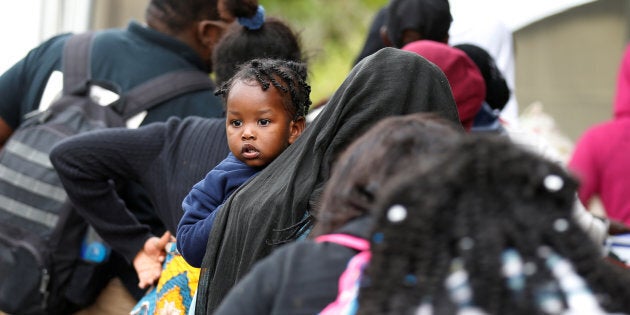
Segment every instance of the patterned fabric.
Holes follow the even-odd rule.
[[[163,270],[158,282],[157,286],[153,287],[136,305],[130,314],[133,315],[149,315],[176,314],[183,315],[187,314],[197,288],[199,276],[199,268],[195,268],[190,266],[177,251],[175,242],[167,244],[167,256],[163,265]]]

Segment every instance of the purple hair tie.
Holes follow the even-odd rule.
[[[263,26],[265,18],[265,11],[263,6],[259,5],[257,9],[256,14],[252,17],[250,18],[238,17],[238,23],[246,28],[250,30],[255,30],[259,29]]]

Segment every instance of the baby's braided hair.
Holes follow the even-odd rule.
[[[215,93],[215,95],[221,95],[226,101],[232,87],[237,81],[257,82],[264,92],[272,85],[283,95],[284,105],[287,111],[293,119],[305,116],[311,104],[310,95],[311,88],[307,81],[307,72],[305,64],[298,62],[274,59],[255,59],[241,65],[237,73],[228,81],[221,86]]]

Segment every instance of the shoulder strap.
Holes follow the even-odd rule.
[[[125,94],[123,114],[122,115],[124,119],[128,119],[139,113],[149,109],[154,106],[172,98],[189,92],[207,89],[209,90],[214,89],[214,84],[207,74],[197,70],[180,70],[167,73],[150,80],[134,88]]]
[[[338,244],[359,251],[366,251],[370,249],[370,243],[365,239],[354,236],[347,234],[327,234],[319,236],[314,240],[317,242],[329,242]]]
[[[360,241],[359,246],[366,245],[367,247],[357,248],[340,243],[339,244],[353,248],[360,251],[349,260],[346,268],[340,276],[338,282],[338,292],[336,300],[329,304],[318,315],[354,314],[357,307],[360,282],[364,269],[371,260],[371,252],[369,251],[369,241],[352,236],[343,234],[331,234],[318,237],[317,241],[322,237],[325,241],[338,243],[339,239],[343,242],[353,239],[351,242],[358,240]]]
[[[85,32],[79,34],[71,35],[66,42],[64,46],[62,61],[63,83],[63,93],[67,94],[87,88],[87,84],[91,77],[91,65],[90,61],[91,47],[92,40],[94,36],[94,32]]]

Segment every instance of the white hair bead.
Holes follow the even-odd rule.
[[[554,174],[549,174],[551,175],[547,175],[544,179],[544,185],[546,189],[552,192],[556,192],[562,189],[564,183],[563,179],[559,176]]]
[[[387,218],[390,222],[395,223],[403,221],[406,217],[407,215],[407,211],[405,207],[400,205],[394,205],[389,208],[389,209],[387,213]]]

